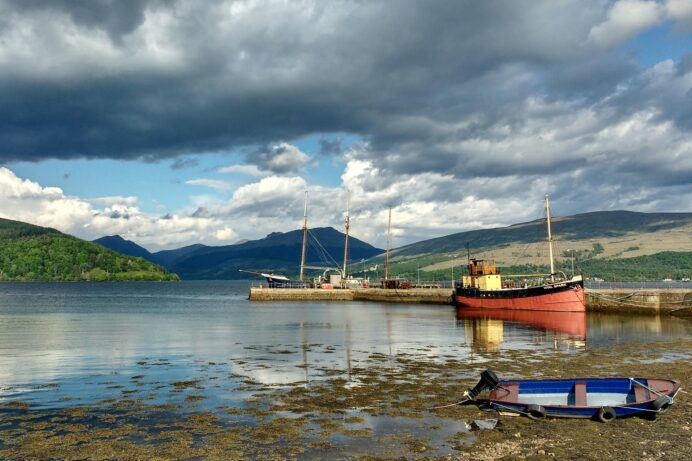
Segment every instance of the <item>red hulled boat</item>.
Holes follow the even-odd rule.
[[[511,309],[568,312],[584,312],[585,308],[583,280],[581,276],[573,276],[570,280],[562,273],[556,272],[554,266],[551,227],[550,229],[550,208],[548,196],[546,194],[546,205],[549,249],[551,274],[536,274],[542,277],[548,277],[547,281],[536,284],[531,284],[525,281],[521,283],[513,282],[503,283],[499,270],[493,260],[475,259],[469,258],[468,275],[463,277],[461,286],[456,288],[455,297],[457,308],[478,308]],[[526,279],[536,275],[513,275],[513,279]]]

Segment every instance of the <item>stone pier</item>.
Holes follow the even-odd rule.
[[[586,289],[586,303],[588,311],[626,312],[657,313],[665,313],[692,309],[692,289],[665,288],[661,289],[635,289],[631,288],[625,289],[620,288],[616,289]]]
[[[335,289],[314,289],[310,288],[284,289],[251,287],[249,297],[250,301],[361,301],[453,305],[453,291],[448,288],[383,289],[379,288]],[[692,311],[692,289],[587,289],[585,293],[587,311],[624,312],[650,313],[655,314],[676,311]]]
[[[401,289],[384,289],[378,288],[356,289],[285,289],[261,288],[251,287],[249,297],[250,301],[368,301],[404,303],[439,304],[452,305],[452,290],[435,288]]]

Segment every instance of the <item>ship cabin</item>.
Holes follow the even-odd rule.
[[[495,263],[495,260],[487,259],[474,259],[469,260],[468,271],[468,275],[463,276],[462,281],[463,288],[474,288],[482,290],[499,290],[503,288],[500,272]]]

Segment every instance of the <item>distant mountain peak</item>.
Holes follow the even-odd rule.
[[[102,240],[106,239],[124,241],[129,241],[118,234],[114,234],[114,235],[105,236],[95,240],[94,241]]]
[[[141,257],[152,262],[156,262],[152,255],[148,250],[133,242],[124,238],[121,236],[116,234],[116,235],[105,236],[92,241],[105,247],[123,254],[135,257]]]
[[[272,232],[263,238],[223,246],[203,247],[185,253],[171,254],[165,261],[159,259],[166,267],[187,279],[236,279],[245,277],[238,269],[249,269],[261,271],[273,271],[288,274],[297,273],[300,264],[302,240],[302,229],[297,229],[285,232]],[[307,259],[313,262],[326,254],[338,261],[342,261],[345,235],[332,227],[309,228],[311,236],[307,250]],[[349,241],[349,253],[351,260],[367,259],[384,251],[352,236]],[[154,257],[161,258],[163,252],[157,252]],[[319,248],[316,247],[315,238],[319,243]]]

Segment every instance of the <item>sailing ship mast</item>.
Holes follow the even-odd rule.
[[[343,265],[343,274],[344,280],[347,276],[348,249],[349,233],[350,226],[349,203],[349,199],[347,194],[346,207],[345,230],[344,254]]]
[[[305,193],[304,206],[304,218],[303,229],[302,227],[303,232],[302,251],[301,256],[300,275],[299,279],[302,283],[304,277],[305,259],[306,255],[307,235],[308,228],[307,227],[307,198],[308,192],[306,189]]]
[[[549,247],[550,269],[550,273],[551,283],[555,283],[555,276],[554,278],[555,270],[554,266],[553,249],[553,242],[551,230],[551,221],[550,210],[549,197],[546,193],[546,213],[547,219],[548,241]]]
[[[391,240],[391,214],[392,208],[390,205],[389,209],[388,228],[387,237],[386,250],[386,254],[385,271],[384,280],[387,281],[389,276],[389,256]]]

